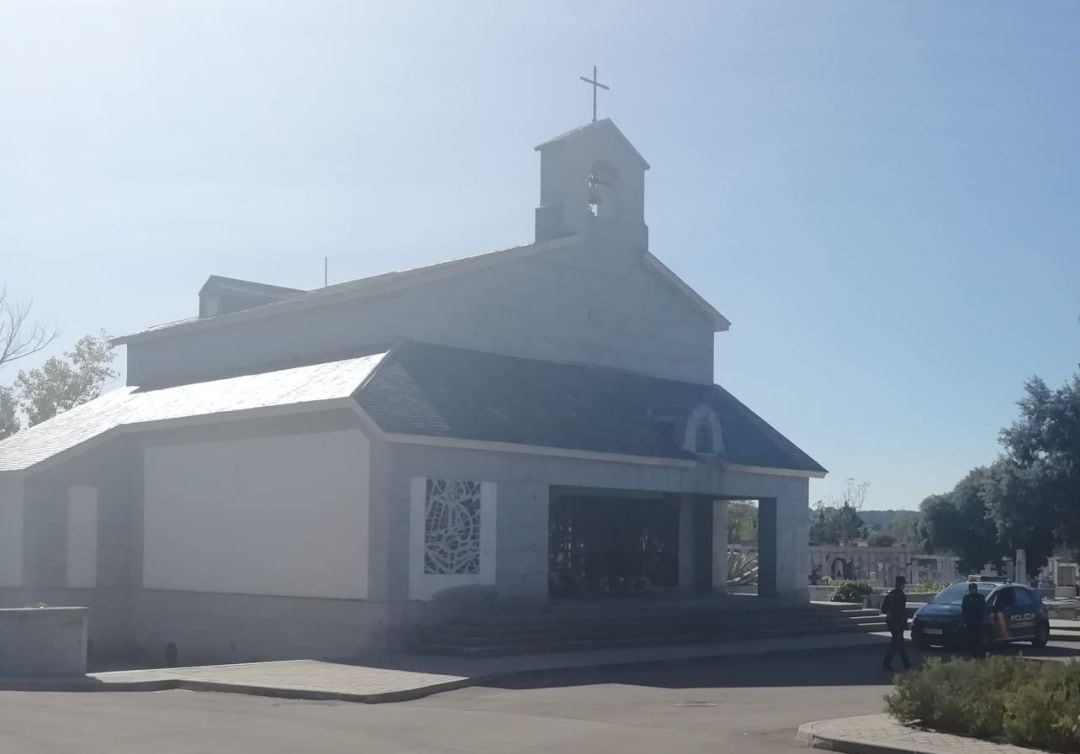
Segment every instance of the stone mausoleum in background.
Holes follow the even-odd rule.
[[[788,602],[808,600],[808,480],[825,469],[713,381],[714,336],[730,323],[650,251],[644,215],[645,159],[611,121],[602,119],[540,145],[541,195],[532,244],[307,291],[212,276],[199,293],[198,317],[117,338],[127,349],[127,386],[0,442],[0,598],[5,606],[39,602],[91,606],[91,637],[99,653],[159,655],[172,642],[187,661],[302,656],[354,656],[396,649],[453,594],[484,589],[492,599],[544,601],[560,590],[589,595],[635,590],[723,592],[726,573],[726,499],[759,501],[759,592]]]

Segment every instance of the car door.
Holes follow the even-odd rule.
[[[1013,587],[1000,587],[994,591],[988,603],[994,640],[999,641],[1011,641],[1017,638],[1012,625],[1012,615],[1015,609],[1016,595]]]
[[[1015,595],[1014,606],[1009,617],[1011,630],[1016,637],[1027,639],[1034,638],[1038,622],[1041,604],[1037,595],[1032,591],[1024,587],[1013,587]]]

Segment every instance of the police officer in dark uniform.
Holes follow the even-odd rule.
[[[978,590],[977,582],[969,582],[968,593],[962,600],[962,611],[965,622],[967,644],[973,659],[982,659],[986,654],[983,642],[984,634],[983,627],[986,605],[985,597]]]
[[[904,632],[907,627],[906,595],[904,591],[906,580],[903,576],[897,576],[894,589],[887,593],[882,603],[881,612],[886,615],[886,623],[891,635],[891,641],[884,659],[883,669],[892,673],[892,660],[898,653],[906,670],[912,666],[907,654],[904,639]]]

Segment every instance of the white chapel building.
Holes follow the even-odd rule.
[[[312,656],[347,657],[397,650],[458,595],[522,602],[635,591],[723,593],[726,580],[726,499],[759,501],[759,595],[790,601],[808,601],[808,480],[826,471],[713,380],[714,339],[730,322],[650,252],[644,214],[645,159],[610,120],[604,119],[540,144],[541,189],[532,244],[308,291],[212,276],[199,292],[198,317],[117,338],[127,349],[127,386],[0,442],[0,605],[89,604],[95,652],[157,656],[171,643],[185,660],[220,661]]]

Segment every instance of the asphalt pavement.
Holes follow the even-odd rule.
[[[620,754],[737,751],[749,754],[774,754],[799,750],[793,739],[798,725],[815,720],[880,712],[891,677],[880,670],[881,651],[878,647],[674,663],[622,669],[578,670],[519,677],[495,685],[454,691],[411,702],[378,705],[282,700],[251,696],[180,691],[60,693],[0,691],[0,752],[7,754],[117,754],[223,752],[270,754],[280,752],[361,752],[368,754],[409,754],[423,752],[616,752]],[[1080,643],[1054,645],[1042,651],[1023,648],[1025,655],[1062,659],[1080,655]]]

